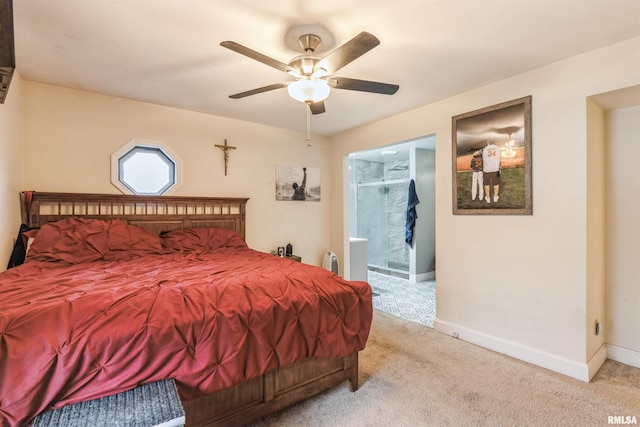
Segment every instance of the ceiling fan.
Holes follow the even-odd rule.
[[[299,43],[305,53],[295,57],[287,64],[232,41],[224,41],[219,44],[224,47],[287,73],[297,80],[278,83],[231,95],[230,98],[237,99],[281,88],[287,87],[289,95],[294,99],[307,104],[312,114],[320,114],[325,112],[324,100],[328,97],[332,88],[392,95],[399,89],[398,85],[333,76],[334,73],[380,44],[379,39],[367,32],[362,32],[323,57],[315,56],[314,52],[321,43],[320,37],[313,34],[305,34],[299,37]]]

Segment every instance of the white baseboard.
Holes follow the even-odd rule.
[[[474,344],[559,373],[566,375],[585,382],[590,381],[590,366],[584,363],[580,363],[555,355],[516,343],[470,329],[459,326],[436,318],[434,322],[434,329],[438,331]],[[606,358],[606,351],[603,351],[605,357],[602,361],[602,364]],[[593,368],[597,365],[596,361],[594,361]]]
[[[640,368],[640,352],[612,345],[607,345],[607,358],[618,362],[638,368]]]
[[[435,280],[435,271],[430,272],[417,274],[410,274],[409,277],[409,282],[413,284],[420,282],[429,281]]]
[[[603,344],[598,350],[592,358],[587,362],[588,374],[589,382],[602,366],[607,359],[608,358],[607,345]]]

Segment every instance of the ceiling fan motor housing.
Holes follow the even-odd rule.
[[[294,58],[289,62],[289,66],[298,70],[301,77],[309,77],[316,71],[316,64],[323,58],[312,55],[321,43],[321,38],[313,34],[305,34],[299,38],[299,44],[306,53],[304,55],[300,55]],[[323,75],[316,75],[313,77],[321,77],[327,74],[325,69]]]
[[[297,69],[301,76],[306,76],[308,77],[312,75],[314,71],[316,64],[322,59],[319,57],[308,55],[301,55],[294,58],[288,65],[291,67]]]

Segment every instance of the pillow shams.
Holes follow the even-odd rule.
[[[164,254],[162,242],[159,236],[149,230],[127,224],[119,220],[103,220],[74,217],[43,225],[37,232],[36,237],[28,251],[26,261],[40,261],[59,262],[74,264],[103,260],[124,260],[151,254]]]
[[[162,235],[162,244],[167,252],[188,252],[199,251],[204,252],[226,247],[248,247],[243,237],[234,230],[222,228],[194,228],[192,229],[170,231]]]

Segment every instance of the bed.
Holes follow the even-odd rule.
[[[372,320],[371,288],[366,282],[348,281],[330,271],[253,250],[245,244],[246,198],[225,198],[24,192],[23,222],[31,229],[23,237],[30,247],[25,263],[0,274],[0,419],[4,426],[24,425],[44,410],[119,393],[149,382],[174,378],[185,410],[187,426],[243,425],[347,381],[354,392],[358,387],[358,352],[365,347]]]

